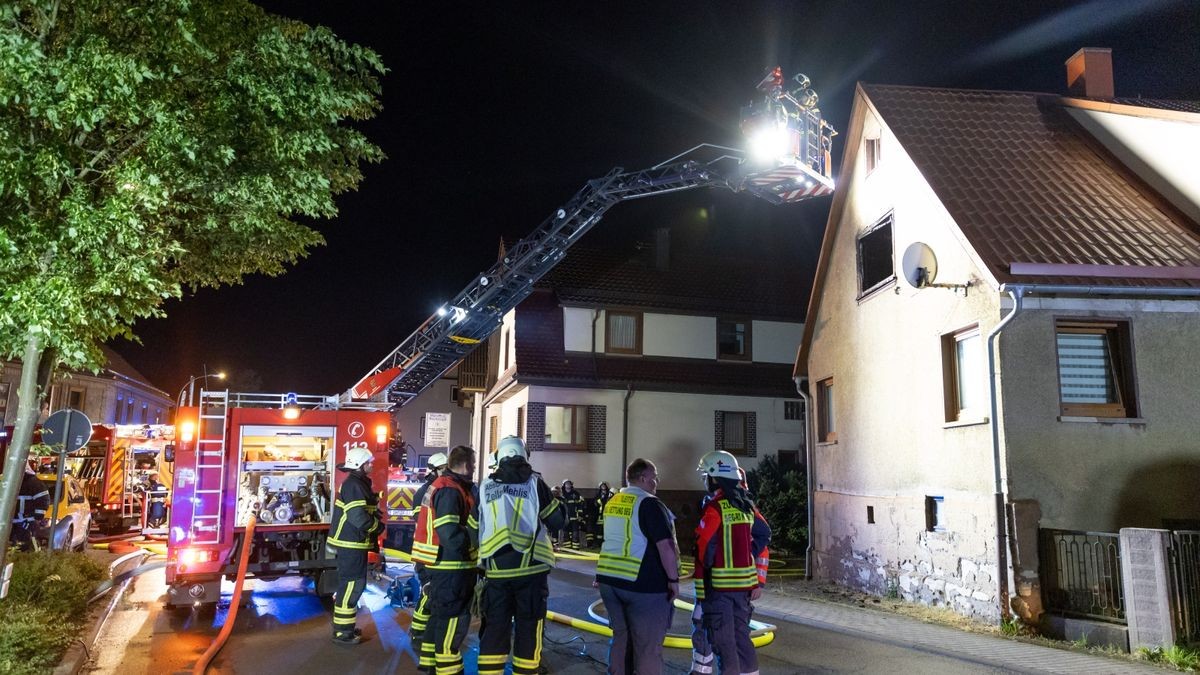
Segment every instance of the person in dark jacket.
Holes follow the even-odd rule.
[[[373,467],[373,456],[367,448],[357,447],[348,450],[344,463],[337,468],[348,474],[343,480],[333,511],[327,544],[336,554],[339,584],[335,599],[333,622],[333,641],[339,644],[353,645],[362,642],[361,630],[355,627],[358,601],[366,585],[368,552],[375,546],[384,526],[378,514],[378,496],[371,486],[370,474]]]
[[[410,627],[410,640],[414,651],[418,656],[418,671],[427,673],[432,672],[436,666],[433,650],[422,651],[423,639],[430,616],[428,604],[429,596],[428,591],[429,575],[423,563],[414,560],[414,572],[417,576],[421,586],[420,598],[414,610]],[[427,462],[428,471],[425,477],[425,483],[420,486],[414,494],[413,501],[416,511],[416,519],[418,520],[430,487],[445,468],[447,461],[446,453],[438,452],[429,458]]]
[[[27,465],[23,476],[13,517],[9,540],[12,545],[23,551],[28,551],[36,548],[35,532],[45,519],[51,502],[50,493],[31,467]]]
[[[604,508],[613,495],[613,493],[609,485],[605,480],[598,484],[597,495],[594,501],[594,508],[596,515],[593,524],[594,542],[599,543],[603,541],[604,518],[603,514]]]
[[[480,560],[486,579],[482,597],[482,618],[479,642],[478,671],[480,675],[500,675],[505,671],[511,647],[513,675],[535,675],[541,666],[542,634],[547,609],[548,577],[555,561],[548,532],[561,528],[565,520],[562,508],[538,473],[529,465],[525,444],[519,437],[509,436],[499,441],[497,448],[498,465],[483,482],[480,491]]]
[[[566,544],[574,543],[577,548],[582,549],[586,547],[586,535],[584,527],[584,499],[581,494],[574,489],[573,482],[569,479],[562,482],[561,498],[565,509],[567,522],[566,527]]]

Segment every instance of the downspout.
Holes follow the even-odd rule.
[[[988,332],[986,339],[987,347],[994,482],[994,494],[996,514],[997,580],[998,599],[1002,618],[1010,617],[1009,602],[1007,512],[1004,493],[1005,469],[1001,455],[998,408],[996,360],[996,339],[1000,333],[1017,315],[1021,310],[1025,287],[1002,284],[999,290],[1007,293],[1013,300],[1013,310]]]
[[[812,560],[814,551],[813,532],[814,487],[815,483],[814,476],[815,466],[813,460],[814,437],[813,432],[811,399],[804,387],[807,378],[800,376],[793,377],[796,390],[804,402],[805,410],[805,444],[806,460],[805,465],[807,496],[807,545],[805,553],[805,580],[812,580]]]
[[[622,451],[622,461],[620,469],[623,487],[628,487],[625,470],[628,465],[628,448],[629,426],[629,402],[634,392],[632,384],[628,384],[624,398],[623,409],[623,428]]]

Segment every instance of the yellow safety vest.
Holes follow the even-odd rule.
[[[622,489],[609,500],[604,509],[604,538],[597,567],[597,574],[636,582],[644,555],[649,544],[648,539],[641,530],[638,516],[641,503],[651,495],[640,488],[631,486]]]
[[[548,533],[540,524],[541,519],[554,510],[556,504],[552,502],[542,509],[538,496],[539,477],[535,473],[527,482],[519,484],[502,483],[489,478],[485,479],[480,488],[480,541],[479,556],[488,578],[505,578],[547,572],[556,563]],[[521,565],[515,568],[497,568],[490,559],[506,545],[524,555]]]

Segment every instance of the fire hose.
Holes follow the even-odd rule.
[[[255,515],[250,515],[246,524],[241,547],[234,590],[229,611],[221,630],[213,642],[199,659],[192,671],[193,675],[203,675],[208,667],[212,660],[224,645],[232,631],[237,615],[246,574],[252,541],[256,523]]]

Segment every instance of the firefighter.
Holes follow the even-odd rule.
[[[20,550],[26,551],[35,550],[37,546],[35,533],[38,526],[43,526],[51,500],[49,491],[38,477],[31,464],[27,463],[18,495],[18,500],[13,515],[9,542]]]
[[[432,650],[427,655],[422,649],[423,645],[422,640],[430,617],[428,605],[428,589],[429,576],[423,563],[414,560],[414,572],[417,576],[421,587],[420,598],[413,612],[410,628],[410,639],[414,652],[419,656],[418,669],[422,672],[432,672],[436,666]],[[447,454],[439,452],[431,456],[427,461],[428,470],[425,477],[425,483],[414,493],[413,500],[418,520],[430,487],[444,469],[447,462]]]
[[[553,498],[549,487],[528,463],[525,443],[515,435],[499,440],[496,456],[498,461],[495,469],[480,487],[480,561],[485,573],[478,667],[479,675],[499,675],[504,672],[512,644],[513,675],[535,675],[539,672],[543,625],[547,610],[548,576],[555,562],[548,531],[562,527],[565,517],[560,503]]]
[[[383,524],[378,513],[378,496],[371,486],[370,474],[373,468],[373,455],[364,447],[354,447],[347,452],[344,463],[336,468],[347,473],[334,506],[327,544],[335,551],[338,574],[338,590],[336,594],[333,619],[333,642],[340,644],[352,645],[362,643],[361,630],[355,627],[358,601],[366,584],[368,552],[376,547],[379,534],[383,531]]]
[[[471,479],[475,469],[475,450],[465,446],[457,446],[449,453],[445,470],[430,486],[419,516],[413,546],[413,561],[424,564],[429,575],[428,589],[430,617],[422,647],[422,656],[433,652],[437,675],[452,675],[463,671],[463,659],[460,649],[468,631],[471,617],[470,608],[476,579],[478,528],[475,512],[474,486]]]
[[[696,602],[691,618],[693,629],[692,636],[693,656],[691,675],[709,675],[713,673],[714,659],[712,646],[703,624],[702,603]],[[766,543],[755,541],[762,544],[762,548],[755,551],[755,563],[758,585],[761,589],[766,585],[769,563],[769,551]],[[740,479],[739,486],[746,490],[753,501],[753,494],[749,490],[744,469],[739,467],[738,471]],[[705,508],[712,498],[712,494],[706,493],[700,503],[699,513],[704,513]],[[765,519],[755,505],[754,514],[756,520],[766,524]]]
[[[150,473],[147,480],[146,490],[148,502],[147,525],[152,528],[160,528],[166,520],[166,504],[168,493],[166,486],[160,482],[157,473]]]
[[[738,463],[733,455],[724,451],[712,451],[702,456],[697,469],[704,477],[706,491],[712,496],[704,507],[696,532],[695,593],[701,607],[702,623],[719,666],[719,672],[728,675],[754,674],[758,672],[757,655],[750,638],[749,623],[753,608],[751,603],[762,596],[754,553],[764,549],[770,541],[770,529],[765,520],[755,516],[756,509],[746,489],[741,487]],[[707,673],[716,671],[710,660]]]
[[[599,483],[597,490],[597,496],[595,500],[595,507],[596,515],[594,530],[594,541],[599,542],[603,541],[604,518],[604,507],[614,494],[606,480]]]
[[[585,548],[587,536],[584,529],[584,500],[581,494],[574,489],[573,483],[570,479],[562,481],[561,498],[566,512],[566,540],[568,545],[573,543],[579,550]]]

